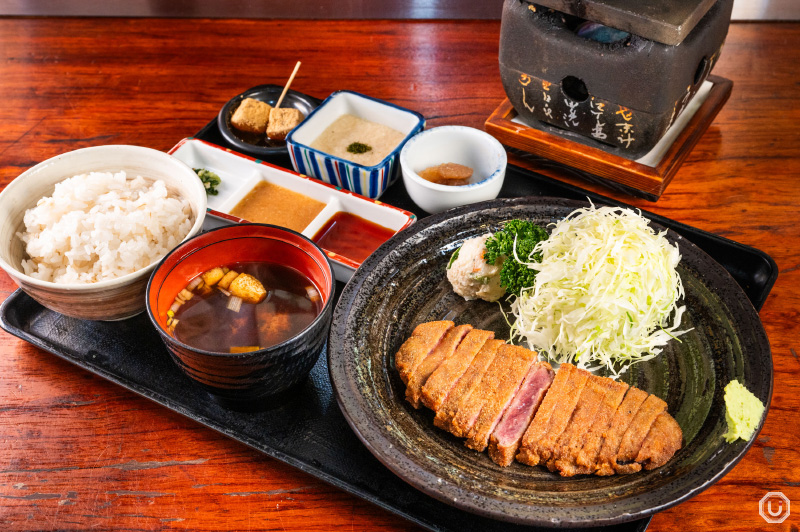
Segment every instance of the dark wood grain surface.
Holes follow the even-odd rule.
[[[338,89],[351,89],[406,106],[426,115],[428,125],[461,124],[479,128],[504,97],[497,66],[499,22],[251,21],[127,19],[0,19],[0,188],[30,166],[65,151],[99,144],[126,143],[166,150],[207,123],[230,97],[258,83],[283,83],[297,59],[304,62],[292,88],[321,98]],[[6,334],[0,333],[0,529],[9,530],[412,530],[410,523],[215,433]],[[772,346],[775,371],[774,394],[766,426],[752,449],[735,469],[711,489],[653,518],[650,530],[798,530],[800,510],[800,345],[798,341],[800,297],[800,227],[796,219],[800,196],[800,105],[796,104],[800,85],[800,24],[793,23],[733,24],[715,74],[734,80],[733,95],[657,203],[615,196],[657,213],[766,251],[776,260],[781,274],[760,314]],[[781,491],[796,504],[796,514],[779,525],[767,525],[758,514],[758,502],[768,491]],[[5,274],[0,274],[0,299],[16,289]],[[575,184],[614,195],[599,187],[573,180]],[[538,169],[534,163],[512,158],[514,162]]]

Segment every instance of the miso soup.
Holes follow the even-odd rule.
[[[251,351],[268,347],[284,342],[310,325],[321,311],[323,303],[319,291],[309,279],[294,269],[277,263],[259,262],[245,262],[227,265],[224,269],[243,274],[247,274],[258,280],[266,291],[266,296],[258,303],[243,302],[229,291],[216,283],[211,285],[195,280],[186,286],[191,296],[174,311],[169,329],[178,340],[196,348],[214,352],[231,353]]]

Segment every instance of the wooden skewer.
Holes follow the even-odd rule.
[[[302,62],[298,61],[295,66],[295,67],[284,88],[277,102],[274,107],[279,108],[293,80],[300,67],[301,63]]]

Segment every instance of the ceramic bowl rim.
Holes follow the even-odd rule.
[[[32,286],[44,289],[79,293],[84,292],[90,292],[124,285],[147,273],[158,265],[163,257],[155,260],[146,266],[125,275],[92,283],[59,283],[52,281],[47,281],[31,277],[10,264],[0,255],[0,266],[10,277],[19,279]],[[114,150],[119,149],[147,153],[163,160],[172,162],[194,174],[193,170],[182,161],[165,152],[142,146],[119,144],[110,144],[81,148],[56,155],[39,163],[20,174],[7,185],[0,193],[0,206],[2,204],[8,191],[21,187],[25,177],[47,167],[60,163],[69,156],[73,158],[77,154],[89,151]],[[203,190],[202,205],[197,205],[197,216],[191,228],[178,244],[178,246],[197,235],[201,228],[207,211],[207,197],[201,181],[196,179],[197,185],[190,185]],[[191,203],[191,198],[185,199]]]
[[[270,224],[250,223],[241,223],[218,227],[202,232],[183,242],[171,250],[161,260],[151,274],[145,289],[145,305],[147,314],[151,323],[161,336],[170,338],[167,344],[172,343],[185,350],[207,357],[222,359],[241,359],[269,353],[299,340],[308,334],[328,313],[332,318],[332,312],[327,311],[332,308],[336,288],[334,273],[326,254],[317,244],[300,233],[287,228]],[[227,353],[204,350],[187,344],[165,331],[158,322],[154,314],[150,301],[151,286],[156,275],[169,257],[176,253],[180,247],[209,234],[222,231],[229,231],[253,226],[266,227],[286,232],[304,239],[316,249],[324,260],[318,264],[327,266],[328,278],[330,282],[330,293],[316,317],[303,329],[284,341],[257,350],[240,353]],[[221,243],[216,241],[187,251],[185,257],[176,263],[171,270],[199,251],[206,248]],[[264,235],[249,234],[240,238],[264,238]],[[294,247],[298,247],[294,243],[286,242]]]
[[[486,186],[504,175],[507,167],[507,155],[501,143],[493,136],[481,130],[467,126],[453,125],[447,125],[428,129],[417,134],[404,145],[400,153],[400,163],[403,171],[403,175],[408,177],[414,183],[434,191],[449,192],[464,192]],[[408,152],[417,142],[433,135],[443,135],[450,132],[464,132],[487,141],[499,156],[499,164],[489,176],[480,181],[463,185],[446,185],[431,182],[420,177],[417,172],[413,171],[408,163]]]
[[[414,115],[418,120],[418,122],[396,147],[388,153],[386,157],[374,165],[370,166],[363,165],[328,153],[294,140],[294,133],[299,127],[292,130],[286,138],[286,144],[295,146],[323,156],[339,163],[342,163],[370,171],[379,169],[387,164],[391,158],[397,156],[401,149],[413,138],[417,135],[425,123],[424,116],[417,112],[390,102],[349,90],[339,90],[332,93],[315,108],[306,118],[304,122],[310,122],[312,118],[319,110],[323,109],[328,102],[341,94],[349,94],[361,98],[373,101],[386,106]]]

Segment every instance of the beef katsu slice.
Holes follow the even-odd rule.
[[[487,399],[469,433],[465,444],[470,448],[480,452],[487,448],[489,437],[521,386],[532,365],[536,362],[537,353],[523,347],[511,345],[500,346],[499,354],[508,353],[505,367],[496,386],[491,389],[491,394]]]
[[[495,389],[503,382],[505,374],[511,370],[508,369],[515,366],[515,350],[503,349],[509,345],[504,343],[499,348],[493,361],[481,379],[480,383],[475,387],[469,397],[461,402],[448,430],[457,437],[466,438],[477,420],[486,402],[492,398]],[[529,361],[524,368],[526,372],[530,364]],[[519,381],[523,380],[521,375]]]
[[[483,345],[494,337],[493,332],[473,328],[464,338],[452,356],[444,361],[430,376],[422,388],[421,395],[421,400],[424,405],[435,411],[441,407],[449,393],[461,377],[465,373]]]
[[[614,475],[615,471],[613,465],[623,437],[637,412],[648,396],[646,392],[634,387],[630,387],[622,402],[612,418],[608,428],[603,435],[604,439],[597,458],[595,474],[602,476]]]
[[[535,460],[533,450],[549,426],[550,418],[558,405],[565,384],[577,368],[572,365],[565,364],[560,367],[556,373],[554,379],[542,400],[540,405],[535,414],[534,418],[525,431],[519,447],[519,452],[516,457],[518,461],[531,465],[538,465],[538,456]]]
[[[523,435],[535,414],[545,394],[553,381],[554,373],[550,365],[546,363],[539,363],[533,365],[517,393],[490,437],[489,444],[489,456],[496,463],[504,467],[509,466],[513,461]]]
[[[640,450],[643,442],[655,420],[659,415],[666,410],[667,404],[661,399],[651,394],[644,402],[635,416],[623,437],[615,460],[612,464],[617,473],[624,474],[634,473],[641,470],[641,464],[634,461]]]
[[[453,321],[435,321],[420,324],[414,330],[411,335],[401,346],[395,356],[395,364],[397,369],[404,384],[407,384],[409,377],[418,364],[427,357],[429,353],[435,349],[446,332],[454,326]]]
[[[457,413],[461,403],[466,401],[472,393],[480,384],[481,380],[493,361],[500,346],[504,345],[505,341],[492,339],[486,342],[475,357],[467,370],[457,382],[437,411],[434,420],[435,426],[449,431],[451,423]]]
[[[591,375],[587,381],[573,413],[572,418],[566,428],[558,439],[551,456],[546,465],[552,471],[558,470],[562,476],[572,476],[591,472],[576,465],[576,454],[583,446],[590,429],[594,425],[597,413],[605,396],[616,383],[612,379]]]
[[[645,469],[651,470],[663,465],[672,458],[682,445],[682,431],[676,420],[666,412],[662,412],[656,418],[647,435],[636,457],[636,462],[641,463]]]
[[[571,379],[566,383],[567,391],[563,396],[559,406],[551,417],[550,425],[544,435],[540,440],[536,448],[540,463],[545,463],[550,460],[557,445],[558,439],[567,428],[572,418],[572,416],[585,386],[591,374],[587,371],[577,368]]]
[[[570,364],[561,364],[557,376],[547,393],[539,412],[551,400],[553,405],[548,404],[550,412],[546,412],[542,414],[550,418],[543,432],[537,424],[538,412],[533,422],[523,437],[523,441],[517,459],[522,462],[531,465],[536,465],[541,462],[545,463],[550,459],[558,438],[567,426],[583,389],[590,375],[587,371],[579,369]],[[568,377],[558,383],[561,371],[569,369]]]
[[[412,371],[408,377],[406,392],[406,399],[411,403],[414,408],[420,408],[420,401],[421,389],[431,374],[438,368],[440,364],[453,355],[461,341],[468,333],[472,329],[472,325],[458,325],[448,330],[440,342]]]
[[[621,382],[614,382],[613,386],[607,392],[603,398],[602,402],[595,415],[594,423],[586,435],[583,447],[577,450],[575,457],[575,464],[581,468],[581,472],[590,473],[594,472],[596,465],[597,457],[603,442],[604,433],[608,430],[614,415],[621,403],[628,389],[628,384]]]

